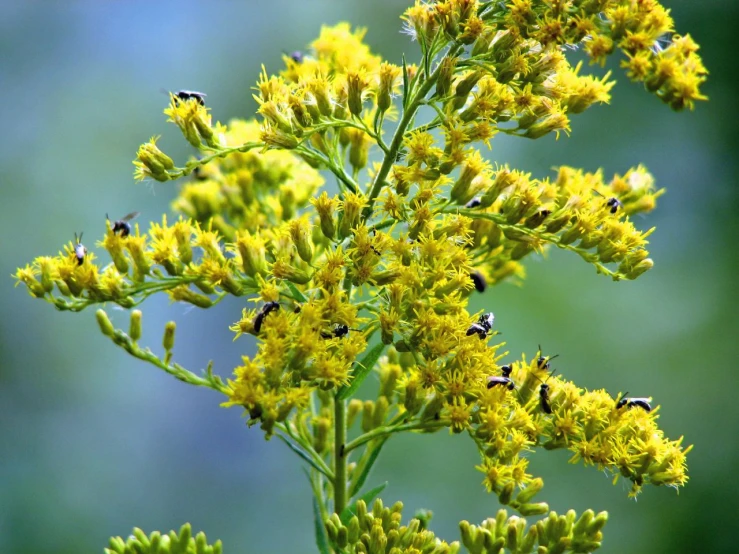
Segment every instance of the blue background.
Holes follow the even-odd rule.
[[[216,393],[188,387],[116,349],[99,333],[92,310],[78,314],[62,313],[14,288],[10,274],[39,254],[54,255],[75,232],[84,231],[88,248],[103,233],[105,218],[141,210],[140,224],[159,219],[176,193],[177,184],[133,184],[131,161],[139,144],[160,133],[162,148],[181,162],[191,151],[161,113],[167,101],[160,88],[206,90],[215,120],[252,115],[256,106],[251,96],[261,63],[277,72],[282,51],[301,49],[317,35],[321,24],[344,20],[370,28],[366,39],[374,51],[397,63],[401,52],[417,57],[416,47],[399,33],[402,1],[325,2],[133,2],[5,3],[0,7],[0,227],[0,531],[0,552],[14,554],[101,552],[110,535],[127,535],[132,527],[167,530],[186,522],[225,542],[227,552],[263,553],[314,552],[309,489],[296,459],[279,441],[265,442],[259,429],[248,430],[237,409],[221,409]],[[613,67],[618,80],[611,106],[596,107],[572,120],[573,136],[532,141],[495,138],[490,158],[544,176],[552,166],[566,164],[613,173],[644,162],[668,191],[655,213],[636,222],[643,228],[658,225],[649,245],[657,267],[635,283],[613,283],[565,252],[527,261],[529,277],[523,288],[505,284],[476,297],[471,309],[491,309],[511,352],[533,354],[538,343],[559,354],[558,371],[581,385],[654,397],[667,435],[696,445],[689,457],[691,482],[681,491],[647,488],[637,501],[626,499],[627,488],[591,468],[567,465],[567,452],[537,452],[531,468],[546,479],[543,497],[556,511],[590,508],[611,512],[603,552],[732,552],[734,517],[739,508],[737,366],[737,169],[736,64],[738,7],[736,1],[670,2],[680,32],[690,32],[699,43],[711,75],[705,89],[711,100],[690,113],[675,114]],[[457,540],[459,519],[478,522],[498,511],[496,497],[485,494],[471,441],[444,433],[391,440],[371,480],[390,483],[383,496],[387,503],[403,500],[408,518],[420,507],[435,511],[432,529],[447,540]],[[198,311],[154,297],[144,305],[144,343],[159,347],[164,323],[171,318],[179,323],[174,359],[197,371],[211,358],[223,376],[255,347],[249,338],[234,342],[227,325],[238,319],[244,300],[230,299],[210,310]],[[127,313],[108,310],[117,325],[127,328]]]

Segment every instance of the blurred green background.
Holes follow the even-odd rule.
[[[132,527],[167,530],[188,521],[212,538],[222,538],[229,553],[314,553],[310,493],[296,457],[277,441],[266,443],[259,429],[248,430],[237,409],[223,410],[215,393],[185,386],[113,347],[98,331],[93,312],[62,313],[14,288],[10,274],[37,255],[54,255],[75,232],[84,231],[88,248],[103,234],[106,211],[113,217],[141,210],[140,224],[159,219],[174,196],[177,184],[133,184],[131,163],[138,144],[159,133],[163,149],[182,162],[191,151],[161,113],[167,101],[160,88],[205,90],[216,120],[251,115],[255,108],[250,89],[263,62],[271,72],[279,69],[281,52],[302,48],[316,36],[321,24],[346,20],[369,28],[367,39],[373,50],[398,63],[404,50],[412,60],[418,51],[399,30],[404,3],[396,0],[324,2],[142,2],[3,3],[0,9],[0,181],[1,185],[0,328],[0,550],[3,554],[100,553],[110,535],[127,535]],[[592,508],[611,512],[603,552],[734,552],[734,515],[739,511],[737,365],[737,179],[736,53],[739,49],[737,1],[669,2],[679,30],[695,36],[711,74],[704,91],[712,98],[691,113],[675,114],[612,67],[618,80],[611,107],[596,107],[574,119],[572,137],[531,141],[496,138],[490,158],[542,175],[561,163],[613,173],[644,162],[668,191],[655,213],[636,222],[641,227],[659,226],[650,243],[656,268],[636,282],[612,283],[572,256],[558,251],[528,262],[528,279],[523,289],[507,284],[476,297],[472,309],[492,309],[511,352],[533,354],[538,343],[559,354],[558,371],[584,386],[654,397],[665,433],[696,446],[689,459],[691,481],[683,490],[647,488],[636,502],[627,498],[627,489],[594,469],[567,465],[568,454],[539,452],[532,456],[532,469],[546,479],[543,497],[557,511]],[[432,527],[443,539],[456,540],[458,520],[477,522],[497,512],[497,500],[484,492],[472,442],[442,434],[391,440],[372,480],[390,482],[383,496],[387,503],[403,500],[408,518],[420,507],[435,511]],[[164,323],[171,318],[179,323],[175,358],[188,368],[201,369],[211,357],[224,375],[255,345],[248,338],[233,342],[227,325],[238,319],[244,300],[231,299],[208,311],[192,310],[158,297],[144,304],[144,343],[158,348]],[[116,324],[127,327],[127,313],[109,310]]]

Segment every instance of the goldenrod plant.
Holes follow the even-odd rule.
[[[523,281],[525,258],[553,247],[569,251],[615,281],[636,279],[653,267],[646,241],[654,229],[637,229],[631,216],[652,211],[662,191],[642,165],[611,177],[562,166],[549,177],[486,161],[483,152],[499,134],[530,139],[570,134],[570,118],[595,104],[608,103],[613,80],[587,74],[582,62],[572,66],[567,55],[574,50],[599,65],[618,50],[627,76],[675,110],[695,107],[706,72],[691,36],[675,34],[670,12],[654,0],[480,1],[415,2],[403,15],[403,28],[421,52],[394,64],[382,60],[363,43],[365,31],[341,24],[323,29],[307,51],[284,56],[285,67],[276,75],[264,69],[255,88],[258,119],[213,123],[205,96],[185,91],[171,94],[165,113],[198,153],[180,166],[157,146],[156,137],[140,147],[135,162],[135,179],[165,182],[187,178],[172,204],[178,218],[164,216],[144,233],[136,223],[109,222],[97,246],[107,251],[105,262],[79,238],[54,257],[39,257],[14,275],[33,295],[69,312],[113,304],[132,310],[129,331],[115,328],[102,307],[95,313],[102,333],[122,349],[185,382],[217,391],[224,405],[240,407],[266,438],[282,441],[305,463],[313,493],[316,547],[320,553],[454,553],[465,547],[470,553],[590,552],[600,547],[607,513],[552,513],[540,494],[545,482],[528,471],[529,456],[536,450],[568,449],[572,463],[583,462],[629,482],[634,497],[647,485],[679,487],[686,483],[686,445],[663,435],[651,400],[586,389],[553,372],[551,351],[508,360],[491,305],[483,314],[468,312],[470,297],[505,281]],[[505,508],[479,525],[460,522],[461,542],[444,542],[429,530],[429,511],[403,521],[401,502],[387,508],[369,477],[386,443],[409,434],[443,431],[467,435],[479,450],[482,484]],[[244,301],[243,316],[230,327],[236,336],[255,335],[258,348],[224,381],[210,366],[199,375],[174,361],[175,322],[166,324],[160,354],[141,344],[142,312],[134,308],[155,293],[205,309],[232,295]],[[178,534],[112,538],[109,552],[220,552],[184,529]],[[362,384],[372,374],[380,384],[377,395],[369,400]]]

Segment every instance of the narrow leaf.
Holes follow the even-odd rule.
[[[363,500],[368,505],[384,490],[388,483],[388,481],[372,489],[360,497],[344,509],[340,515],[340,519],[343,524],[348,524],[348,523],[352,516],[356,514],[356,505],[359,500]]]
[[[329,546],[324,523],[321,518],[321,513],[317,498],[314,496],[312,500],[313,506],[315,535],[317,548],[321,554],[331,554]]]
[[[299,302],[304,303],[308,301],[308,300],[298,288],[290,281],[286,281],[287,285],[289,289],[293,299]]]
[[[360,491],[366,480],[373,466],[377,459],[382,448],[389,437],[385,437],[373,446],[368,458],[362,467],[360,472],[351,485],[349,493],[350,498],[356,495]]]
[[[407,101],[409,93],[409,82],[407,65],[404,53],[402,57],[403,81],[403,107],[405,108],[407,105]]]
[[[337,400],[343,400],[353,395],[367,376],[371,372],[386,346],[381,343],[376,345],[358,362],[358,366],[355,370],[353,374],[351,383],[347,386],[345,385],[337,392]]]
[[[281,435],[276,433],[275,435],[280,439],[294,452],[305,461],[309,463],[312,467],[322,474],[331,480],[331,476],[327,475],[324,469],[319,465],[316,462],[311,456],[304,451],[293,444],[290,440],[285,437]]]

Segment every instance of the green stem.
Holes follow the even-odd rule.
[[[468,209],[452,208],[439,209],[439,213],[450,213],[462,215],[474,219],[483,219],[491,221],[495,223],[502,229],[514,229],[519,232],[530,237],[549,243],[553,244],[559,248],[571,251],[577,254],[587,262],[595,266],[599,273],[609,276],[615,280],[625,279],[624,275],[616,271],[612,271],[599,261],[596,254],[587,251],[571,244],[565,244],[561,242],[558,235],[551,233],[538,231],[534,229],[530,229],[521,225],[507,223],[505,216],[491,213],[483,213]]]
[[[429,420],[427,421],[416,421],[395,425],[378,427],[368,432],[361,435],[347,444],[344,450],[345,455],[360,446],[376,438],[392,434],[398,432],[413,430],[430,430],[442,427],[449,426],[449,420]]]
[[[369,195],[368,202],[363,215],[363,222],[371,217],[374,203],[384,184],[387,176],[396,158],[403,141],[406,129],[414,117],[416,112],[424,100],[427,93],[429,92],[436,81],[440,72],[441,64],[438,64],[435,70],[421,85],[418,89],[413,99],[405,110],[399,123],[379,171],[376,175],[371,189]]]
[[[344,510],[347,500],[346,496],[347,490],[347,452],[345,447],[346,439],[346,405],[345,400],[335,397],[334,402],[334,487],[334,512],[340,514]]]
[[[254,148],[265,147],[265,143],[261,142],[248,142],[237,146],[215,150],[215,152],[199,159],[188,162],[184,168],[176,168],[167,172],[170,176],[171,180],[177,179],[178,177],[187,176],[198,167],[202,166],[217,158],[221,158],[236,152],[246,152]]]
[[[211,372],[208,372],[208,378],[200,377],[176,363],[172,364],[168,363],[161,359],[148,349],[142,349],[126,334],[120,330],[115,330],[113,337],[111,337],[114,343],[120,346],[130,354],[137,358],[150,363],[158,367],[179,380],[189,384],[210,388],[223,394],[228,394],[228,387],[223,383],[219,377],[212,376]]]

